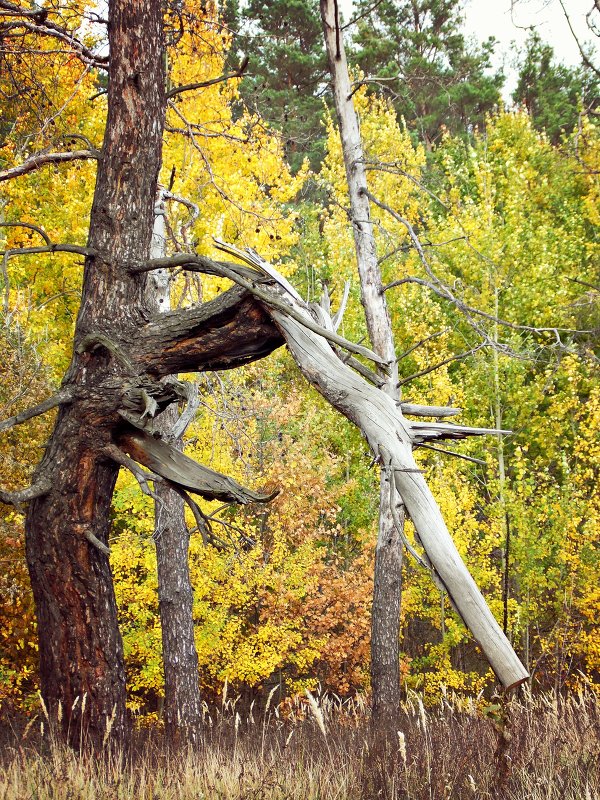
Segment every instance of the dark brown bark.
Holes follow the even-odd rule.
[[[264,357],[283,344],[283,339],[266,311],[250,293],[239,287],[234,287],[213,301],[197,306],[154,316],[146,325],[127,334],[130,346],[141,369],[154,375],[161,376],[182,372],[227,369],[240,366]]]
[[[93,537],[106,545],[109,532],[111,499],[118,469],[101,451],[110,441],[117,418],[112,408],[107,409],[84,397],[108,377],[122,374],[123,364],[103,347],[75,353],[64,383],[78,387],[78,399],[61,410],[40,470],[52,479],[52,491],[31,503],[27,517],[27,558],[36,605],[40,645],[40,672],[42,693],[51,714],[61,705],[64,726],[74,744],[83,737],[100,746],[110,725],[116,741],[122,741],[126,728],[125,691],[122,645],[118,629],[111,572],[107,556],[88,540]],[[110,7],[109,41],[111,54],[107,126],[91,215],[89,245],[96,255],[86,257],[81,305],[76,328],[76,343],[89,333],[101,333],[117,343],[124,328],[147,319],[144,303],[145,276],[132,277],[123,265],[148,258],[153,225],[155,191],[160,164],[165,102],[164,52],[162,6],[154,0],[113,0]]]

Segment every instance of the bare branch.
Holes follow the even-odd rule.
[[[429,406],[417,404],[413,404],[406,402],[401,402],[400,405],[402,413],[414,416],[441,417],[455,416],[461,413],[462,409],[443,406]]]
[[[250,281],[238,276],[234,271],[228,270],[226,276],[251,292],[270,307],[287,314],[310,330],[342,348],[358,355],[362,355],[380,366],[385,370],[389,368],[388,363],[370,349],[353,343],[313,322],[305,315],[299,313],[289,305],[276,299],[272,293],[262,291],[255,286]],[[263,260],[258,261],[256,256],[251,251],[243,252],[233,246],[223,242],[215,241],[216,247],[232,254],[254,267],[265,269]],[[279,275],[277,282],[288,294],[298,302],[305,305],[295,290],[283,276]]]
[[[129,470],[135,477],[143,493],[153,499],[157,504],[161,505],[161,500],[157,496],[149,487],[147,481],[161,481],[161,477],[151,472],[148,473],[141,469],[138,463],[131,458],[116,445],[112,444],[104,448],[104,453],[121,466]]]
[[[0,422],[0,432],[7,430],[15,426],[23,423],[35,417],[43,414],[59,405],[68,403],[72,401],[73,395],[71,389],[64,389],[37,405]]]
[[[582,280],[577,278],[573,278],[569,277],[568,280],[572,282],[583,286],[591,289],[597,292],[600,292],[600,285],[593,284]]]
[[[409,276],[384,286],[382,291],[408,283],[416,283],[427,287],[441,297],[453,303],[469,319],[472,326],[481,336],[486,346],[493,346],[498,344],[491,341],[486,333],[473,321],[472,316],[474,315],[511,329],[536,333],[553,333],[559,346],[565,347],[560,338],[560,333],[575,334],[587,334],[596,333],[599,329],[574,329],[558,327],[539,327],[516,324],[490,314],[467,304],[454,295],[450,288],[435,275],[426,257],[421,243],[412,225],[408,221],[386,204],[376,198],[366,189],[362,189],[363,193],[374,203],[387,212],[405,227],[431,282],[414,276]]]
[[[3,23],[3,30],[10,35],[10,31],[19,29],[40,35],[48,36],[68,44],[70,49],[86,64],[102,69],[107,69],[109,57],[96,54],[86,46],[75,36],[64,27],[57,24],[50,20],[47,7],[36,10],[25,9],[7,0],[0,0],[0,9],[10,13],[2,16],[13,15],[20,18],[8,23]]]
[[[486,461],[477,458],[453,451],[423,443],[420,443],[415,446],[418,447],[445,454],[453,456],[466,461],[478,464],[478,465],[487,466]]]
[[[0,251],[0,255],[9,258],[20,255],[29,255],[47,253],[56,253],[63,252],[77,254],[85,256],[91,255],[95,255],[95,251],[91,249],[82,246],[64,243],[53,243],[46,246],[39,246],[20,248],[15,248],[4,251]]]
[[[596,75],[600,77],[600,70],[591,60],[585,51],[576,33],[575,32],[570,18],[565,7],[563,0],[559,0],[562,10],[573,38],[574,39],[581,56],[582,60],[586,67],[592,70]],[[588,13],[588,25],[589,23],[589,15],[591,12]]]
[[[110,549],[102,542],[97,538],[91,530],[86,529],[84,535],[87,540],[95,547],[101,552],[107,556],[110,556]]]
[[[472,355],[485,346],[483,343],[463,352],[449,357],[431,366],[412,374],[409,376],[399,381],[399,386],[401,386],[440,368],[451,362],[458,360],[462,360]]]
[[[0,489],[0,502],[18,507],[22,504],[25,504],[38,497],[48,494],[52,486],[52,482],[46,478],[39,481],[24,489],[10,492]]]
[[[173,440],[178,440],[184,434],[188,427],[195,417],[200,405],[200,400],[198,392],[198,383],[193,383],[189,385],[188,398],[186,405],[176,422],[170,434]]]
[[[440,331],[435,332],[426,337],[415,344],[405,351],[398,357],[398,361],[401,361],[414,351],[428,342],[451,331],[451,328],[447,328]]]
[[[167,94],[167,99],[170,99],[180,94],[188,91],[192,91],[204,88],[236,78],[241,78],[249,63],[249,58],[247,55],[236,70],[222,75],[215,78],[200,82],[187,84],[171,89]]]
[[[31,223],[17,221],[11,222],[0,222],[0,227],[17,227],[24,228],[32,230],[36,232],[44,239],[45,243],[49,246],[51,245],[51,241],[49,237],[44,230],[40,227]]]
[[[94,150],[75,150],[77,151],[55,152],[42,152],[32,155],[21,164],[6,170],[0,171],[0,182],[12,179],[29,173],[49,164],[57,164],[80,160],[84,160],[93,159],[98,160],[101,156],[100,151]]]
[[[274,498],[278,491],[265,495],[246,488],[230,477],[210,469],[196,462],[166,442],[156,439],[143,430],[133,427],[122,432],[118,440],[118,450],[123,453],[127,451],[133,459],[164,479],[184,490],[193,492],[209,499],[218,499],[245,504],[251,502],[267,502]]]
[[[389,500],[390,509],[394,525],[406,549],[419,565],[427,569],[431,569],[430,564],[423,559],[415,550],[405,534],[405,527],[399,516],[397,508],[397,499],[402,502],[399,494],[395,485],[393,470],[391,466],[386,468],[390,485]]]
[[[407,421],[407,426],[410,432],[411,440],[413,444],[418,445],[433,439],[463,439],[471,436],[492,435],[507,435],[513,432],[509,430],[491,429],[458,425],[453,423],[435,422],[425,422]]]
[[[100,347],[111,353],[115,358],[121,362],[130,373],[135,374],[136,370],[134,364],[120,346],[104,334],[96,332],[92,332],[85,335],[77,344],[75,348],[75,353],[82,354],[87,351],[93,351]]]

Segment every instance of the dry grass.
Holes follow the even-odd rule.
[[[491,706],[481,711],[474,702],[447,699],[439,708],[426,710],[415,696],[399,712],[395,734],[386,742],[374,742],[368,725],[364,703],[359,700],[343,704],[329,698],[301,700],[287,710],[286,720],[274,708],[251,709],[242,717],[231,704],[206,714],[205,741],[200,751],[171,752],[157,732],[136,743],[127,755],[106,752],[100,757],[78,754],[60,745],[47,731],[39,732],[43,716],[26,730],[4,729],[5,742],[0,760],[0,800],[270,800],[359,800],[375,798],[423,800],[485,798],[517,800],[600,800],[600,703],[593,694],[564,699],[545,696],[512,701],[505,709]]]

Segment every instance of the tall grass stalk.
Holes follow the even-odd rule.
[[[100,754],[87,753],[84,741],[80,753],[65,747],[53,733],[57,728],[42,708],[43,733],[33,722],[0,726],[0,800],[129,800],[136,797],[157,800],[407,800],[600,800],[600,701],[593,693],[566,697],[526,695],[511,701],[500,716],[490,707],[448,696],[437,709],[425,709],[417,697],[409,697],[398,713],[396,731],[382,759],[374,747],[364,699],[345,701],[325,696],[314,699],[300,698],[274,717],[269,698],[261,717],[224,698],[218,709],[206,709],[204,739],[199,749],[174,752],[158,731],[137,733],[126,753],[108,747]],[[498,756],[501,739],[503,766],[499,772]]]

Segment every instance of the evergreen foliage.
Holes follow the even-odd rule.
[[[318,4],[310,0],[251,0],[240,11],[233,7],[229,13],[232,19],[241,24],[242,32],[234,44],[250,56],[248,72],[241,85],[241,95],[248,108],[258,113],[281,134],[285,147],[285,153],[293,171],[297,172],[306,157],[315,169],[323,157],[323,130],[321,122],[327,80],[325,51]]]
[[[477,125],[481,125],[486,115],[498,104],[503,75],[491,73],[490,60],[494,46],[493,38],[480,45],[469,42],[462,31],[462,4],[460,0],[387,0],[374,4],[366,0],[361,0],[358,6],[358,15],[362,14],[353,37],[355,51],[353,59],[367,77],[383,79],[373,85],[392,100],[397,113],[420,138],[430,143],[439,140],[444,129],[460,134]]]
[[[538,33],[533,31],[526,42],[526,49],[518,64],[519,73],[517,86],[512,96],[515,103],[521,103],[528,111],[538,129],[545,131],[552,142],[558,143],[563,135],[572,132],[577,125],[581,112],[589,114],[595,112],[600,105],[600,77],[583,65],[576,68],[571,68],[556,62],[555,55],[552,47],[543,41]]]

